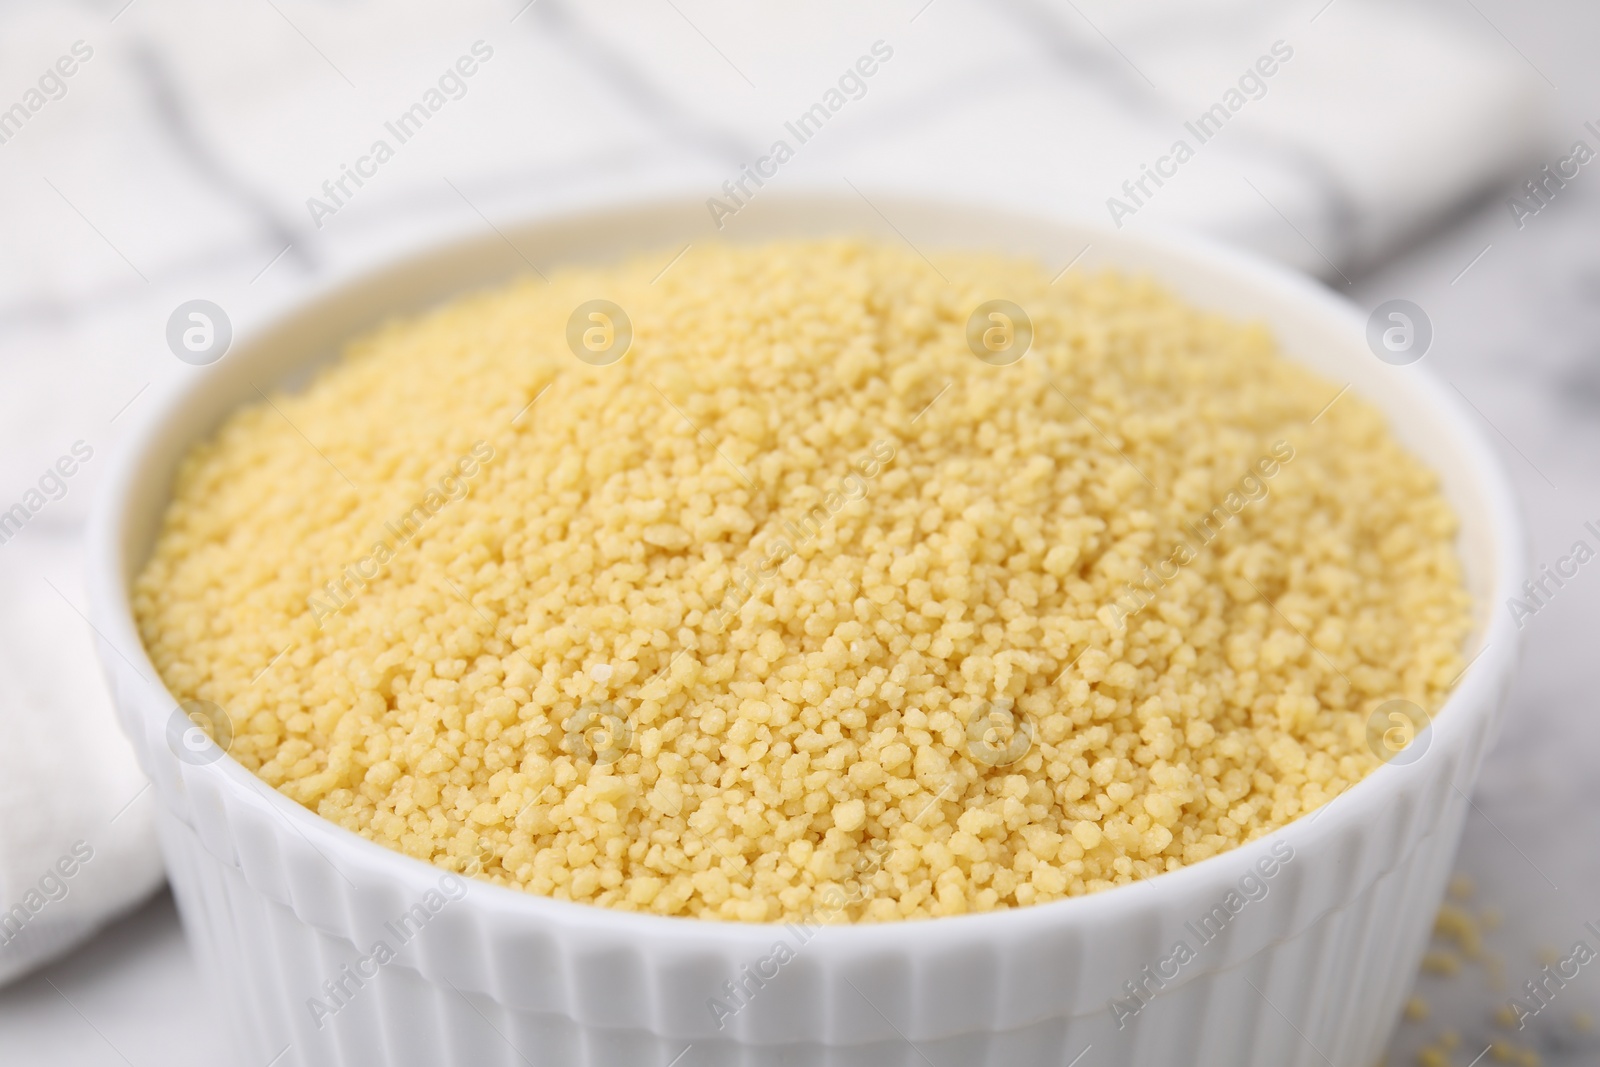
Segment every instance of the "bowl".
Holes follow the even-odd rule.
[[[115,458],[91,532],[90,607],[119,717],[160,800],[159,837],[187,933],[245,1064],[546,1066],[879,1065],[1368,1065],[1381,1055],[1432,927],[1482,756],[1493,737],[1519,644],[1506,615],[1488,609],[1510,596],[1524,563],[1523,537],[1508,480],[1478,426],[1424,365],[1391,366],[1367,347],[1365,315],[1319,285],[1278,266],[1189,237],[1133,232],[900,197],[762,192],[718,235],[697,198],[612,206],[456,238],[327,285],[158,398]],[[1448,701],[1408,750],[1319,810],[1247,845],[1159,877],[1082,897],[999,912],[895,923],[815,927],[666,918],[558,901],[457,877],[367,841],[290,802],[195,734],[143,650],[130,606],[129,586],[150,552],[181,455],[261,387],[296,382],[363,328],[525,270],[523,248],[547,263],[592,262],[719,237],[740,242],[827,234],[864,235],[926,247],[968,247],[1149,274],[1193,305],[1270,325],[1285,353],[1376,404],[1402,442],[1432,467],[1460,519],[1458,547],[1477,612],[1468,668]]]

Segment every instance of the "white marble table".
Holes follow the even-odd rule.
[[[341,125],[345,72],[286,32],[257,43],[259,51],[305,66],[315,87],[274,117],[250,111],[247,72],[232,87],[254,132],[212,130],[187,143],[182,116],[108,96],[94,147],[67,144],[63,187],[82,191],[105,233],[67,232],[54,247],[23,241],[32,223],[13,213],[0,293],[0,389],[26,384],[46,420],[83,409],[86,392],[109,410],[174,369],[155,337],[165,311],[200,288],[225,291],[256,315],[315,280],[319,270],[487,204],[487,214],[666,183],[718,185],[758,122],[708,106],[720,70],[665,100],[651,87],[661,66],[595,34],[561,33],[561,10],[537,13],[559,42],[517,44],[585,121],[551,125],[530,105],[526,128],[507,132],[498,170],[475,165],[472,144],[455,144],[429,162],[447,177],[458,149],[460,172],[477,174],[467,206],[446,189],[396,179],[396,196],[355,204],[337,234],[308,234],[294,197],[315,186],[314,169],[273,175],[263,128],[283,139],[331,139],[325,158],[338,158],[360,120]],[[1600,167],[1587,169],[1520,230],[1500,194],[1477,202],[1378,264],[1348,265],[1330,282],[1366,307],[1401,296],[1425,307],[1437,330],[1428,361],[1478,409],[1520,489],[1537,562],[1554,561],[1600,509]],[[1600,619],[1600,569],[1587,568],[1527,624],[1527,652],[1509,721],[1483,773],[1458,864],[1478,885],[1472,907],[1494,906],[1504,919],[1487,943],[1502,959],[1506,986],[1497,990],[1482,967],[1417,979],[1431,1018],[1401,1026],[1388,1062],[1405,1063],[1446,1028],[1459,1034],[1449,1062],[1466,1066],[1498,1035],[1538,1051],[1544,1064],[1600,1064],[1600,1031],[1585,1033],[1578,1013],[1600,1017],[1600,983],[1586,972],[1521,1034],[1494,1028],[1493,1011],[1542,966],[1541,949],[1566,950],[1600,914],[1600,718],[1595,713],[1600,670],[1592,639]],[[70,956],[0,991],[0,1064],[88,1067],[234,1063],[188,955],[171,901],[164,892]],[[992,109],[1025,108],[1053,90],[1048,41],[1037,63],[1010,63],[992,35],[976,38],[953,71],[917,68],[914,87],[881,102],[880,131],[864,124],[808,165],[871,172],[887,180],[949,138],[980,145],[988,119],[971,109],[975,96]],[[1555,85],[1558,143],[1595,138],[1582,123],[1600,117],[1600,72],[1589,53],[1600,34],[1600,12],[1575,0],[1514,7],[1509,1],[1471,0],[1457,14]],[[161,0],[138,0],[144,6],[117,18],[150,20],[104,60],[159,99],[160,75],[138,65],[137,46],[163,40]],[[1259,242],[1315,262],[1324,234],[1267,218]],[[76,168],[129,167],[134,190],[75,183]],[[936,7],[918,19],[932,38],[970,32],[971,9],[954,10],[941,28]],[[1051,196],[1048,174],[1021,173],[1013,192],[1033,205]],[[185,56],[186,73],[230,62],[226,55]],[[82,517],[75,497],[59,518],[69,537]],[[554,162],[520,142],[561,140]],[[0,148],[0,188],[20,179]],[[316,4],[288,8],[314,28]],[[122,4],[84,8],[108,20]],[[642,60],[632,77],[618,74],[629,59]],[[1449,169],[1456,161],[1440,157],[1422,164]],[[0,11],[0,42],[11,13]]]

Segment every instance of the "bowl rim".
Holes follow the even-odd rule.
[[[1088,894],[1020,907],[919,919],[821,925],[809,945],[850,953],[905,947],[908,937],[921,942],[991,939],[1031,923],[1094,925],[1131,911],[1148,911],[1164,895],[1188,900],[1199,887],[1232,884],[1279,841],[1304,848],[1395,798],[1405,783],[1406,767],[1385,764],[1317,809],[1251,841],[1173,871]],[[1452,434],[1478,490],[1485,498],[1493,573],[1484,605],[1474,605],[1478,650],[1427,727],[1433,745],[1461,745],[1491,727],[1499,692],[1514,668],[1521,637],[1495,605],[1510,597],[1528,558],[1520,508],[1501,458],[1465,409],[1430,368],[1416,364],[1414,386]],[[177,705],[149,658],[134,621],[130,589],[135,570],[124,561],[123,538],[142,472],[167,418],[198,402],[204,379],[199,375],[161,387],[114,451],[90,520],[86,567],[91,623],[100,638],[99,657],[117,692],[118,657],[157,692],[134,702],[145,720]],[[1093,233],[1095,242],[1120,243],[1162,258],[1200,260],[1282,303],[1297,304],[1360,335],[1365,319],[1351,301],[1295,270],[1195,233],[1152,227],[1127,232],[1081,216],[1048,215],[971,201],[959,202],[896,189],[872,189],[870,202]],[[700,199],[683,194],[621,197],[526,214],[486,235],[473,225],[416,239],[399,249],[337,268],[236,336],[229,352],[252,349],[285,324],[318,315],[378,278],[414,270],[430,259],[511,242],[506,236],[552,228],[585,228],[635,215],[702,208]],[[725,947],[760,954],[790,922],[759,923],[635,912],[549,897],[460,875],[479,909],[501,916],[668,947]],[[354,833],[298,804],[227,757],[175,770],[210,776],[234,798],[286,822],[343,875],[358,871],[395,886],[426,887],[450,872]],[[764,192],[764,201],[825,210],[852,199],[833,192]],[[178,763],[161,745],[149,745],[151,759]],[[146,736],[158,735],[166,724],[143,721]],[[315,364],[314,356],[287,363],[294,370]],[[465,283],[455,296],[483,288]],[[221,419],[237,406],[212,412]]]

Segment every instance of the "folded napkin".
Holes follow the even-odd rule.
[[[112,716],[92,648],[92,631],[79,613],[84,598],[78,582],[81,518],[75,477],[58,482],[70,487],[64,499],[52,500],[39,490],[47,506],[17,535],[0,545],[0,735],[0,984],[73,946],[113,916],[137,904],[161,883],[162,871],[153,836],[153,805],[150,790]],[[4,502],[8,509],[27,494]],[[39,471],[31,484],[38,491]]]
[[[198,0],[13,7],[0,11],[0,67],[14,73],[0,94],[0,247],[27,253],[0,258],[0,511],[23,504],[28,523],[0,545],[0,910],[0,982],[68,947],[159,884],[150,796],[110,713],[84,619],[77,560],[85,505],[121,426],[116,416],[153,382],[198,371],[175,360],[161,338],[170,309],[197,295],[221,301],[241,324],[317,279],[319,266],[364,257],[432,230],[477,226],[604,195],[691,188],[712,201],[781,139],[793,152],[768,187],[894,188],[1135,226],[1194,226],[1340,282],[1524,165],[1545,143],[1542,76],[1476,16],[1366,0],[1279,4],[1258,0],[914,0],[890,6],[833,1],[752,11],[741,5],[623,0],[599,10],[566,0],[490,0],[462,5],[295,0],[221,7]],[[362,183],[328,192],[380,140],[392,150]],[[40,482],[80,442],[94,453],[61,482]]]

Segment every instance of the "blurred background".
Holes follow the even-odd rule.
[[[233,1064],[187,952],[155,851],[152,799],[114,722],[94,656],[79,573],[84,526],[106,458],[152,388],[201,372],[169,338],[169,319],[190,300],[210,301],[235,334],[250,330],[311,289],[435,237],[630,197],[674,194],[708,199],[706,241],[737,230],[737,204],[765,188],[909,191],[1121,226],[1194,228],[1308,271],[1368,311],[1397,298],[1417,304],[1433,326],[1426,361],[1472,405],[1518,486],[1532,535],[1531,577],[1584,542],[1600,548],[1600,180],[1600,9],[1578,0],[989,0],[737,5],[727,0],[468,0],[450,5],[366,0],[62,0],[0,6],[0,914],[22,903],[30,921],[0,928],[0,1064]],[[1477,786],[1450,903],[1387,1062],[1600,1064],[1600,980],[1585,970],[1519,1030],[1506,1003],[1600,924],[1600,670],[1595,653],[1599,564],[1568,578],[1523,624],[1526,655],[1505,728]],[[759,187],[744,175],[781,140],[792,152]]]

